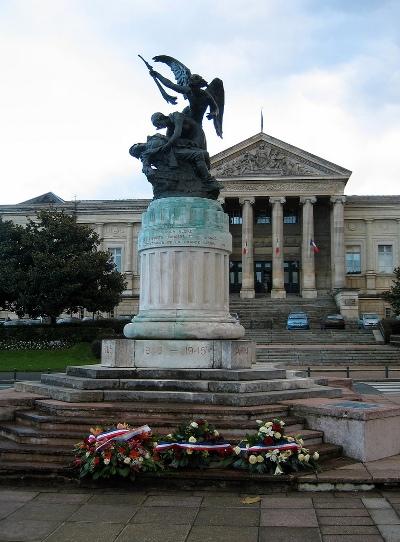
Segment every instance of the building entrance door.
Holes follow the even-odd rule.
[[[284,261],[284,287],[287,293],[299,293],[300,289],[299,270],[299,261]]]
[[[242,261],[229,261],[229,284],[231,293],[236,293],[240,291],[242,284]]]
[[[272,284],[272,261],[255,261],[255,292],[262,293],[270,292]]]

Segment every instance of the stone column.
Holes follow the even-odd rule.
[[[284,249],[283,236],[283,205],[286,200],[284,197],[270,197],[269,200],[273,207],[272,210],[272,281],[271,298],[286,298],[286,292],[284,288],[284,280],[283,253]]]
[[[366,288],[368,293],[374,293],[376,286],[376,271],[375,250],[375,246],[373,237],[372,232],[374,219],[365,219],[366,229]]]
[[[302,217],[302,256],[301,279],[301,293],[303,298],[317,298],[317,292],[315,282],[315,270],[314,251],[311,245],[311,240],[314,240],[314,229],[313,206],[316,200],[315,196],[306,196],[299,199],[303,206]]]
[[[400,218],[398,218],[396,219],[397,225],[397,238],[398,242],[397,251],[397,262],[396,267],[399,267],[400,265]]]
[[[133,223],[129,223],[127,226],[127,233],[126,248],[124,266],[124,272],[126,273],[130,273],[131,275],[133,268],[133,245],[134,241],[133,238]]]
[[[344,210],[345,196],[340,195],[338,196],[333,196],[329,199],[333,205],[331,217],[331,256],[332,278],[332,288],[336,290],[344,288],[345,284],[345,268],[344,233]]]
[[[103,250],[104,248],[104,224],[102,223],[96,223],[96,232],[98,235],[100,240],[99,249],[99,250]]]
[[[248,197],[244,198],[240,198],[239,202],[242,206],[242,285],[240,293],[241,298],[249,299],[255,297],[254,282],[254,266],[253,243],[253,227],[254,223],[253,214],[253,205],[255,202],[255,197]]]

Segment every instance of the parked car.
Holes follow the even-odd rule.
[[[61,317],[56,319],[56,324],[71,324],[80,323],[82,320],[78,318],[72,317]]]
[[[328,315],[324,318],[321,321],[320,325],[321,329],[345,329],[345,321],[343,316],[339,314],[331,314],[333,315]]]
[[[19,319],[15,318],[17,319],[12,319],[4,322],[3,326],[5,327],[14,326],[25,326],[29,325],[28,322],[28,320],[24,319]]]
[[[377,327],[380,321],[380,319],[378,315],[374,313],[362,313],[360,317],[358,323],[358,327],[360,328],[367,329],[375,327]]]
[[[308,316],[306,313],[302,312],[293,312],[288,315],[287,324],[286,328],[289,330],[294,329],[310,329],[310,325]]]

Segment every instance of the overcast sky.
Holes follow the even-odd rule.
[[[350,194],[400,194],[400,0],[142,0],[0,0],[0,162],[1,204],[17,203],[49,191],[65,199],[115,199],[151,197],[150,186],[140,172],[140,164],[128,154],[129,147],[153,132],[149,117],[156,110],[170,113],[173,109],[164,102],[137,53],[150,60],[156,54],[167,54],[177,58],[209,81],[217,75],[223,79],[226,92],[224,140],[217,138],[209,122],[205,121],[209,150],[212,155],[260,131],[260,107],[264,109],[264,132],[354,171],[346,191]],[[159,67],[168,78],[171,73]]]

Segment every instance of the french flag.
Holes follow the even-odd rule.
[[[310,246],[312,249],[314,253],[319,253],[320,250],[312,238],[310,241]]]

